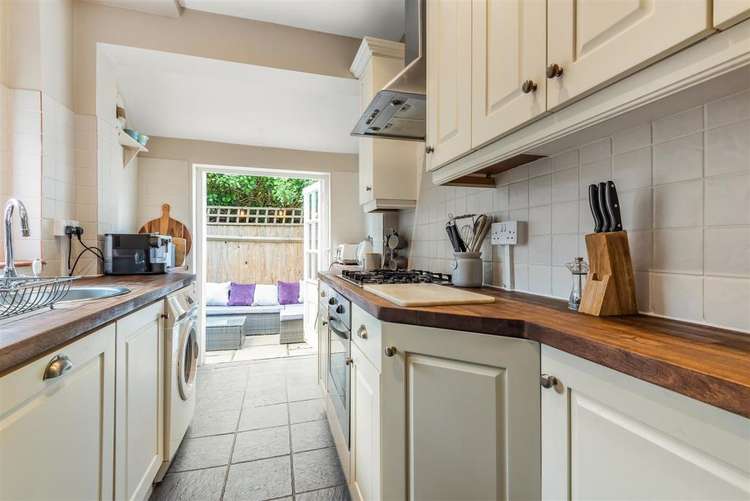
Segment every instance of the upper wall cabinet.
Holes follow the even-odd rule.
[[[474,0],[472,16],[472,114],[471,147],[476,147],[496,137],[499,133],[513,128],[544,112],[546,108],[546,81],[545,74],[546,52],[546,2],[542,0]]]
[[[416,206],[417,189],[418,158],[421,158],[422,144],[412,141],[364,137],[359,139],[359,200],[365,212],[394,209],[412,208]],[[361,112],[365,110],[374,96],[404,67],[404,44],[365,36],[349,71],[360,81],[360,104]]]
[[[725,29],[741,21],[750,17],[750,0],[713,0],[713,16],[714,26],[719,29]]]
[[[427,80],[426,84],[427,100],[427,132],[426,146],[428,170],[433,169],[461,155],[471,148],[471,105],[472,99],[471,80],[472,58],[472,5],[470,1],[462,0],[432,0],[427,2]]]
[[[682,0],[678,2],[659,0],[644,1],[638,0],[612,0],[605,2],[598,0],[550,0],[548,4],[548,62],[551,78],[547,90],[548,108],[552,109],[568,100],[626,73],[640,68],[669,51],[675,50],[704,35],[711,27],[708,0]]]

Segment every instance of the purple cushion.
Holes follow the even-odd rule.
[[[230,286],[228,306],[249,306],[253,304],[254,296],[256,285],[254,284],[241,284],[232,282]]]
[[[277,281],[278,289],[278,294],[279,304],[283,305],[292,304],[299,304],[299,296],[300,286],[298,281],[292,282]]]

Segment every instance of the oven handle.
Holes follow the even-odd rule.
[[[329,323],[328,325],[330,330],[332,331],[338,336],[345,340],[349,340],[350,338],[349,334],[347,332],[339,330],[334,327],[334,323],[335,321],[331,319],[329,319]]]

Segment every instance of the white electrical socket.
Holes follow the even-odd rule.
[[[55,219],[53,225],[53,235],[56,237],[63,237],[67,236],[65,232],[65,227],[81,227],[80,222],[76,220],[62,219]]]
[[[491,245],[516,245],[518,242],[518,221],[504,221],[491,224]]]

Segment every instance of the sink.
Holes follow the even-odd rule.
[[[126,294],[132,291],[126,287],[104,286],[82,286],[80,287],[71,287],[64,297],[57,302],[66,302],[92,300],[108,298]]]

